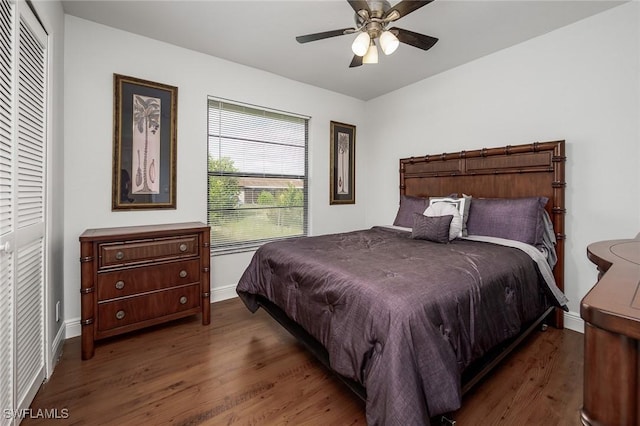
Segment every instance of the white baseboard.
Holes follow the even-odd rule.
[[[63,322],[60,328],[53,341],[51,351],[52,356],[51,359],[52,363],[52,367],[56,365],[62,354],[63,347],[66,336],[66,322]],[[53,367],[51,370],[53,372]]]
[[[74,318],[67,320],[65,320],[66,334],[65,338],[67,339],[79,336],[81,335],[81,332],[80,317],[76,317],[78,318]]]
[[[573,312],[564,312],[564,327],[571,330],[581,333],[584,333],[584,322],[578,313]]]
[[[217,302],[237,297],[236,288],[236,284],[231,284],[233,285],[229,285],[212,289],[211,294],[211,302]]]

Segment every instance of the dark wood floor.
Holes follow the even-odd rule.
[[[210,326],[202,326],[197,316],[98,343],[94,359],[81,362],[79,337],[65,341],[63,356],[49,381],[42,386],[32,405],[33,409],[68,409],[69,419],[55,420],[55,424],[85,424],[270,425],[344,425],[365,424],[364,404],[316,361],[293,338],[262,310],[252,315],[237,298],[212,305],[212,322]],[[536,332],[499,367],[498,371],[465,396],[462,409],[454,414],[459,425],[579,425],[579,410],[582,400],[583,336],[578,333],[550,328],[545,332]],[[46,420],[25,419],[23,425],[38,424]]]

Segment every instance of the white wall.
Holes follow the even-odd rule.
[[[309,187],[310,229],[313,234],[336,232],[358,228],[364,223],[364,204],[357,199],[357,205],[329,206],[329,121],[333,120],[354,124],[359,128],[364,125],[364,102],[280,77],[272,74],[66,15],[65,20],[65,146],[64,237],[65,319],[69,327],[67,338],[79,334],[80,297],[79,235],[88,228],[194,221],[206,222],[206,118],[207,95],[210,95],[310,116],[309,143]],[[113,105],[113,73],[137,77],[178,87],[177,184],[177,210],[111,212]],[[234,295],[236,283],[249,261],[251,253],[213,257],[211,274],[214,300]],[[367,141],[358,133],[356,172],[360,173],[365,168],[359,153],[366,149]],[[356,178],[356,196],[364,191],[363,179]]]
[[[565,292],[570,300],[571,317],[578,318],[580,300],[597,280],[596,268],[586,258],[586,246],[594,241],[634,237],[640,230],[640,42],[640,3],[632,2],[613,9],[370,101],[366,104],[368,140],[367,163],[377,165],[375,170],[367,169],[367,224],[391,223],[398,206],[398,159],[410,156],[561,139],[565,139],[568,160],[566,166],[567,191]]]
[[[392,221],[398,204],[398,159],[407,156],[560,139],[567,140],[567,228],[565,284],[573,319],[579,319],[579,302],[596,280],[595,267],[585,258],[586,245],[597,240],[634,237],[640,229],[640,70],[639,43],[640,4],[632,2],[425,80],[366,103],[253,69],[69,16],[65,20],[65,142],[64,241],[65,315],[68,325],[76,324],[80,315],[79,290],[78,236],[85,228],[206,220],[206,97],[211,95],[311,116],[310,131],[310,219],[312,234],[344,231]],[[114,212],[110,211],[112,143],[113,72],[178,86],[178,207],[175,211]],[[356,206],[328,206],[328,139],[330,119],[358,125]],[[252,253],[213,257],[212,261],[212,283],[214,300],[233,295],[236,283]],[[79,326],[68,332],[68,336],[79,334]]]

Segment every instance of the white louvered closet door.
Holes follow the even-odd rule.
[[[17,166],[16,170],[17,196],[15,221],[16,225],[16,296],[16,393],[18,408],[28,408],[45,375],[44,341],[44,290],[45,208],[46,122],[46,86],[47,78],[46,33],[29,10],[20,11],[18,35],[17,114]]]
[[[2,352],[2,399],[11,399],[11,404],[2,406],[17,409],[28,408],[45,375],[44,294],[45,260],[45,201],[46,129],[47,35],[24,1],[1,0],[3,44],[6,30],[10,43],[2,46],[3,55],[8,49],[7,60],[11,63],[6,68],[3,62],[3,77],[0,90],[9,100],[9,110],[2,109],[1,152],[2,164],[0,206],[2,212],[0,240],[2,271],[1,275],[3,315],[9,317],[10,329],[0,322],[1,337],[9,342],[10,351]],[[5,389],[5,369],[10,370],[10,390]],[[11,19],[5,24],[5,12]]]
[[[5,409],[15,408],[13,390],[13,343],[14,315],[13,303],[14,271],[13,253],[10,248],[13,241],[13,183],[14,179],[13,170],[13,115],[12,110],[13,100],[13,44],[14,36],[13,25],[14,5],[6,0],[1,0],[0,5],[0,156],[0,408]],[[10,420],[3,415],[0,419],[0,425],[10,424]]]

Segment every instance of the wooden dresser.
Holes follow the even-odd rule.
[[[95,341],[145,327],[187,316],[201,313],[203,326],[210,324],[210,278],[209,274],[210,256],[210,228],[199,222],[159,225],[94,229],[88,229],[79,237],[81,253],[81,309],[82,359],[93,358]]]
[[[584,396],[581,420],[584,425],[640,425],[640,234],[634,239],[597,242],[588,246],[587,251],[588,258],[598,267],[599,273],[598,282],[583,299],[581,305],[581,316],[585,322]]]

